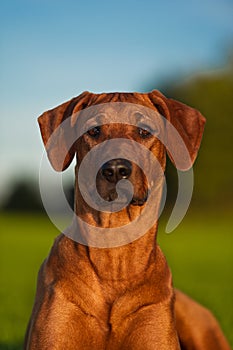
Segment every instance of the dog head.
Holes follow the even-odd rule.
[[[143,207],[147,200],[149,187],[144,169],[130,159],[128,147],[124,140],[133,141],[152,152],[158,161],[161,169],[165,170],[166,156],[166,151],[177,168],[183,170],[190,169],[197,155],[201,140],[205,122],[204,117],[196,110],[177,101],[167,98],[158,91],[155,90],[149,93],[142,94],[138,93],[110,93],[96,94],[85,92],[79,96],[41,115],[38,119],[42,136],[50,162],[55,170],[61,171],[67,168],[76,154],[77,159],[76,176],[83,160],[88,153],[98,145],[102,144],[106,141],[116,139],[121,141],[115,144],[114,154],[121,154],[111,158],[112,149],[107,145],[101,151],[106,155],[108,160],[102,164],[98,170],[96,178],[96,187],[101,197],[108,202],[114,201],[117,197],[116,186],[119,180],[126,179],[132,182],[134,189],[134,193],[129,205],[132,206]],[[78,187],[75,194],[80,198],[80,193]],[[185,156],[182,150],[182,146],[186,151]],[[92,172],[92,164],[88,170]],[[93,164],[97,159],[92,159]],[[141,159],[146,161],[141,155]]]

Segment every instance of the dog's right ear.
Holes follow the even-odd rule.
[[[85,108],[88,104],[90,97],[92,94],[86,91],[77,97],[74,98],[69,101],[62,104],[57,107],[42,114],[38,119],[39,124],[42,137],[47,153],[49,159],[51,164],[56,171],[63,171],[69,166],[72,161],[75,154],[74,146],[74,142],[71,142],[71,139],[75,141],[74,130],[71,126],[71,115]]]
[[[199,111],[180,102],[166,97],[159,91],[155,90],[148,94],[149,98],[157,109],[169,122],[167,125],[167,151],[170,158],[178,170],[187,170],[191,168],[197,156],[201,141],[204,129],[205,119]]]

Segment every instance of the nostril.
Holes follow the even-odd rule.
[[[102,175],[107,178],[109,177],[113,177],[114,173],[114,170],[110,168],[103,168],[102,171]]]
[[[107,162],[102,166],[101,171],[102,175],[107,181],[116,183],[121,179],[126,179],[131,175],[132,169],[132,164],[128,160],[119,158],[120,159],[113,159]]]
[[[121,178],[127,178],[129,177],[131,173],[131,169],[129,168],[124,167],[122,166],[123,167],[118,167],[118,172]]]

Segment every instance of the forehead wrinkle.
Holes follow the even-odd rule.
[[[130,104],[119,103],[112,105],[108,104],[98,106],[98,109],[95,114],[89,117],[88,120],[92,120],[97,122],[101,125],[107,123],[124,123],[128,124],[137,125],[138,121],[147,120],[153,119],[153,115],[151,116],[148,110],[142,106]]]
[[[118,123],[114,124],[107,124],[103,125],[103,132],[110,138],[114,137],[127,138],[127,137],[129,138],[132,132],[132,126],[122,123]]]
[[[115,123],[120,123],[133,125],[138,126],[139,122],[147,121],[149,125],[154,123],[159,115],[158,111],[153,111],[147,107],[137,104],[128,103],[120,102],[115,102],[113,103],[104,103],[90,106],[90,109],[84,110],[81,112],[76,125],[78,130],[82,132],[86,131],[90,128],[98,125],[99,126],[106,124]]]

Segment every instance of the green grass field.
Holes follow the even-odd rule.
[[[233,280],[232,276],[233,260],[232,248],[233,244],[233,236],[231,218],[229,214],[221,217],[211,214],[204,216],[193,214],[188,215],[176,231],[168,235],[163,233],[164,223],[160,225],[159,240],[173,273],[174,284],[211,309],[218,319],[229,341],[233,344]],[[37,272],[41,263],[47,254],[58,231],[45,216],[36,215],[2,214],[0,218],[1,230],[0,238],[1,248],[0,261],[1,277],[0,298],[1,302],[0,321],[1,325],[0,338],[0,349],[5,349],[17,350],[21,349],[26,326],[30,315],[35,291]]]

